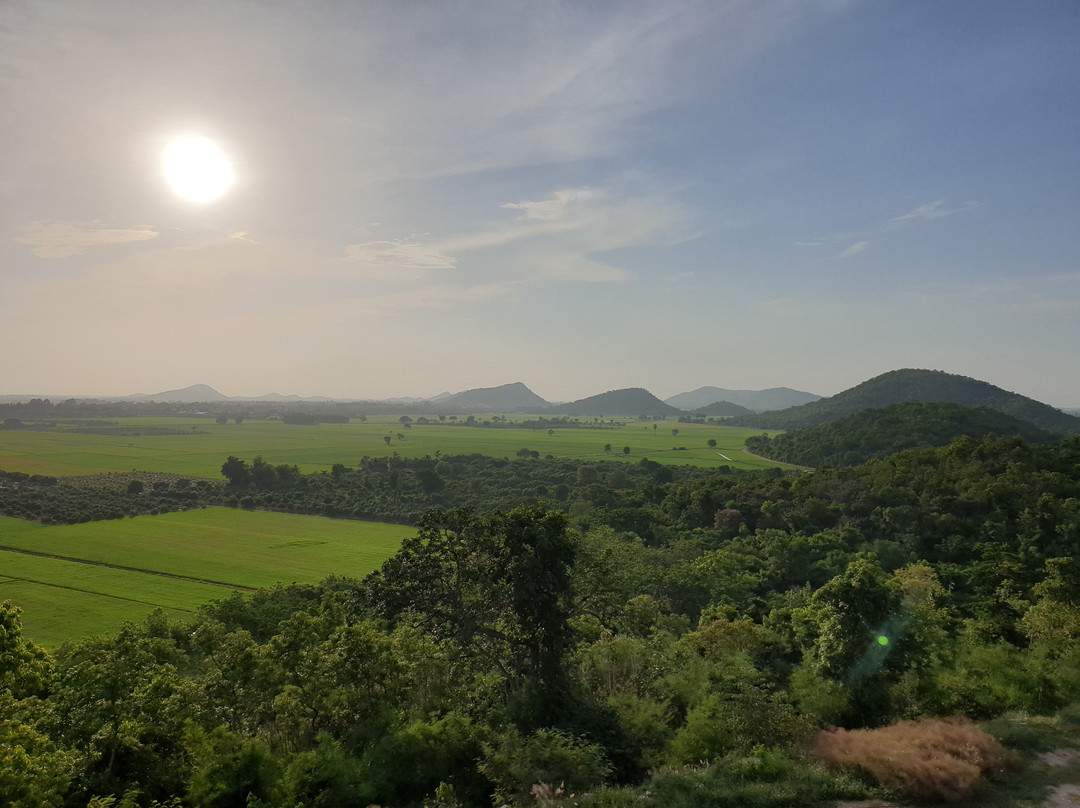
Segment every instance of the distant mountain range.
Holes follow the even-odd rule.
[[[431,398],[403,397],[381,399],[380,402],[408,405],[438,404],[440,408],[459,411],[536,413],[548,410],[562,414],[639,416],[679,416],[689,414],[701,414],[709,416],[733,416],[784,408],[822,399],[817,395],[784,387],[758,391],[703,387],[662,400],[643,388],[627,388],[607,392],[568,403],[552,404],[536,394],[521,381],[500,386],[472,389],[453,394],[445,392]],[[126,396],[119,400],[192,403],[256,401],[281,402],[324,402],[334,400],[326,397],[304,397],[274,393],[254,397],[226,396],[207,384],[196,384],[188,387],[156,393]],[[336,399],[340,401],[356,401],[360,399]]]
[[[917,369],[900,369],[880,375],[833,396],[796,407],[732,419],[731,425],[790,430],[801,429],[829,422],[870,409],[878,409],[905,402],[939,402],[992,409],[1050,431],[1080,431],[1080,419],[1030,398],[1004,390],[986,382],[941,371]]]
[[[720,402],[727,402],[755,412],[775,410],[793,407],[819,400],[821,396],[785,387],[773,388],[759,391],[745,390],[732,390],[716,387],[703,387],[667,398],[665,402],[675,408],[688,411],[698,412],[710,405]]]
[[[452,394],[447,391],[429,398],[415,397],[399,397],[376,400],[366,399],[333,399],[322,396],[305,397],[270,393],[260,396],[226,396],[209,385],[201,384],[149,394],[137,394],[107,399],[119,401],[197,403],[275,402],[282,403],[325,402],[333,401],[395,404],[412,407],[430,404],[450,412],[510,412],[533,413],[549,412],[568,415],[655,416],[676,417],[689,414],[723,417],[764,411],[820,399],[817,395],[784,388],[774,388],[762,391],[732,390],[716,387],[704,387],[674,396],[665,402],[643,388],[629,388],[607,392],[568,403],[551,403],[542,398],[520,381],[495,387],[476,388]],[[0,400],[27,401],[31,396],[0,396]],[[691,402],[681,408],[677,402]]]
[[[284,395],[272,392],[261,396],[226,396],[207,384],[196,384],[187,387],[153,394],[136,394],[124,397],[118,400],[193,403],[259,401],[276,402],[299,402],[303,401],[316,402],[331,401],[326,397],[301,397],[297,395]]]
[[[103,400],[218,405],[257,402],[303,405],[337,402],[363,406],[368,414],[381,411],[377,407],[396,407],[421,414],[516,413],[621,417],[677,417],[687,415],[731,417],[730,425],[790,430],[822,424],[867,410],[908,402],[945,402],[970,407],[986,407],[1050,431],[1080,431],[1080,419],[1030,398],[998,388],[986,382],[934,370],[903,369],[885,373],[828,398],[784,387],[757,391],[703,387],[662,400],[643,388],[618,389],[568,403],[551,404],[520,382],[439,395],[432,398],[403,398],[378,400],[336,399],[271,393],[256,397],[227,397],[205,383],[154,394],[141,394]],[[29,401],[27,396],[0,396],[0,401]]]

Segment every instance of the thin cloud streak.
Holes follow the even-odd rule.
[[[377,268],[399,268],[421,270],[446,270],[455,268],[459,260],[435,248],[413,240],[394,241],[382,240],[352,244],[347,246],[345,260],[358,263],[366,267]]]
[[[915,220],[929,221],[949,216],[956,213],[963,212],[977,206],[977,203],[972,202],[961,208],[944,209],[940,206],[945,205],[945,199],[919,205],[913,210],[901,216],[895,217],[891,222],[899,222]]]
[[[159,232],[152,226],[139,226],[127,229],[106,228],[100,220],[84,222],[37,221],[23,227],[24,235],[13,239],[17,243],[29,245],[37,257],[45,259],[61,259],[83,254],[88,248],[102,246],[148,241],[158,238]]]
[[[852,258],[864,252],[870,245],[870,241],[860,241],[853,244],[835,257],[837,260]]]

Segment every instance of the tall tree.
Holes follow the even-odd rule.
[[[483,519],[468,509],[429,513],[420,520],[418,535],[405,541],[400,551],[367,580],[375,607],[386,616],[422,622],[434,636],[451,639],[501,668],[507,679],[523,679],[536,688],[544,702],[562,684],[562,658],[571,645],[571,633],[566,621],[570,606],[570,572],[576,545],[568,534],[564,514],[538,507],[525,507]]]

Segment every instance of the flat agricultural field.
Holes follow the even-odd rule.
[[[123,622],[140,620],[155,608],[163,608],[172,618],[194,610],[201,604],[234,591],[294,582],[316,582],[332,574],[360,578],[383,563],[415,529],[397,525],[220,508],[198,510],[74,525],[48,526],[0,516],[0,598],[22,606],[24,632],[32,639],[48,647],[96,633],[114,633]]]
[[[625,421],[622,425],[544,430],[440,424],[413,424],[407,429],[393,417],[370,417],[367,422],[305,426],[258,420],[221,424],[206,418],[144,418],[112,419],[127,434],[86,434],[72,430],[79,427],[75,422],[58,431],[0,430],[0,470],[60,476],[73,476],[108,472],[139,470],[221,480],[220,467],[229,454],[248,460],[260,455],[270,463],[297,465],[303,472],[324,471],[339,463],[354,468],[363,456],[384,456],[395,452],[406,457],[480,453],[487,456],[513,458],[522,448],[559,458],[623,460],[636,463],[643,458],[666,464],[683,464],[707,467],[760,468],[776,465],[742,453],[746,438],[763,430],[670,422]],[[174,434],[150,434],[165,429]],[[708,440],[716,440],[716,447],[708,447]]]

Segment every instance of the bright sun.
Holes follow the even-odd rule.
[[[186,137],[175,140],[165,152],[165,175],[173,190],[181,196],[195,202],[209,202],[221,196],[232,184],[233,174],[228,158],[211,140],[200,137]]]

